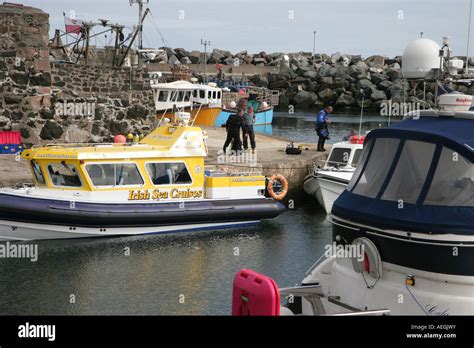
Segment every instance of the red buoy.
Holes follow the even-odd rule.
[[[117,144],[125,144],[126,142],[126,137],[123,135],[119,135],[121,134],[114,136],[114,143]]]
[[[365,136],[357,136],[355,135],[350,137],[350,143],[355,144],[363,144],[365,140]]]

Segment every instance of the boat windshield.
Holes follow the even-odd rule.
[[[33,173],[38,184],[42,184],[42,185],[46,184],[44,175],[40,165],[34,160],[32,160],[31,163]]]
[[[349,160],[351,153],[351,149],[349,148],[334,148],[331,152],[330,156],[327,162],[327,166],[330,167],[346,166]]]
[[[395,156],[400,140],[389,138],[377,138],[374,145],[370,158],[357,183],[353,191],[354,193],[371,198],[375,198],[379,192],[387,175]]]
[[[450,206],[474,206],[474,164],[470,162],[458,153],[446,147],[442,151],[439,160],[436,171],[427,196],[425,200],[424,204]]]
[[[384,200],[397,201],[402,200],[407,203],[416,203],[427,176],[431,164],[435,149],[435,144],[417,141],[406,141],[404,145],[395,170],[385,191],[381,198]]]
[[[398,156],[397,151],[400,143],[400,139],[384,138],[376,138],[371,151],[371,144],[367,143],[363,151],[361,160],[346,190],[356,194],[371,198],[379,197],[383,200],[416,204],[420,198],[421,192],[429,190],[423,202],[424,205],[455,206],[474,206],[474,165],[460,154],[447,147],[442,147],[440,156],[436,156],[436,144],[422,141],[405,140]],[[430,168],[436,163],[435,175],[430,175]]]
[[[362,149],[356,149],[353,158],[352,163],[351,163],[353,167],[357,167],[358,164],[360,160],[362,152]]]
[[[67,187],[81,187],[82,184],[77,171],[74,165],[65,163],[64,161],[60,163],[48,164],[48,171],[52,182],[54,186]]]

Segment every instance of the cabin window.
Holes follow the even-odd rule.
[[[157,163],[149,163],[146,165],[147,171],[154,185],[162,185],[185,184],[192,184],[192,179],[187,168],[185,164],[181,162],[171,163],[155,162]]]
[[[205,90],[200,90],[199,93],[199,97],[200,99],[204,99],[206,98],[206,94]]]
[[[427,196],[423,204],[431,205],[454,206],[474,206],[474,165],[458,153],[445,147],[442,151],[439,160],[436,171],[434,176]]]
[[[387,175],[393,160],[399,144],[399,139],[383,138],[378,138],[375,142],[369,161],[365,169],[361,175],[357,184],[352,192],[366,197],[375,198],[379,192]]]
[[[45,183],[45,179],[41,166],[34,160],[32,160],[31,163],[32,170],[35,178],[38,183],[44,185],[46,182]]]
[[[418,198],[426,179],[433,157],[435,149],[435,144],[417,141],[406,141],[397,164],[396,168],[390,181],[382,197],[383,200],[397,201],[401,200],[406,203],[415,204]]]
[[[75,166],[71,164],[67,164],[64,160],[60,163],[48,165],[48,171],[52,182],[54,186],[65,187],[81,187],[82,184]]]
[[[196,98],[198,97],[198,90],[193,90],[193,97]]]
[[[217,97],[217,92],[215,91],[213,91],[213,99],[216,99]]]
[[[331,153],[330,157],[328,160],[327,165],[331,167],[343,166],[347,165],[349,158],[350,158],[351,150],[350,148],[335,148]]]
[[[361,157],[354,173],[351,180],[348,185],[346,189],[351,192],[353,188],[357,182],[357,180],[359,177],[361,173],[368,158],[368,153],[369,155],[373,142],[372,138],[366,142],[366,143],[363,148],[361,153]]]
[[[211,99],[212,99],[212,91],[208,91],[208,98]]]
[[[177,98],[178,92],[174,91],[172,91],[170,95],[171,95],[170,100],[172,102],[176,102],[177,100]]]
[[[132,186],[143,185],[144,183],[143,179],[135,163],[106,163],[102,164],[89,164],[86,166],[86,170],[94,186]]]
[[[184,97],[184,93],[183,91],[179,91],[178,94],[177,101],[179,102],[183,101]]]
[[[352,163],[351,163],[353,167],[357,167],[358,163],[359,163],[362,152],[362,149],[356,149],[353,158]]]
[[[219,90],[217,93],[217,98],[220,99],[221,99],[221,93]]]
[[[191,97],[191,91],[187,91],[186,93],[185,91],[185,101],[190,101]]]
[[[158,101],[162,102],[166,102],[168,99],[168,91],[159,91],[158,100]]]

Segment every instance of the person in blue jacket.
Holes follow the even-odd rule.
[[[329,137],[328,125],[331,121],[328,116],[333,110],[332,106],[328,105],[321,109],[317,115],[315,125],[315,129],[319,138],[318,141],[318,146],[317,150],[322,152],[326,151],[324,147],[325,142]]]

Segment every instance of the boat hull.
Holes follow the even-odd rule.
[[[325,210],[328,215],[331,212],[333,204],[335,201],[348,185],[349,180],[338,178],[334,178],[329,176],[316,174],[315,176],[311,175],[305,179],[303,187],[306,193],[316,198],[318,202]]]
[[[386,231],[359,224],[332,216],[334,240],[344,241],[343,245],[348,245],[356,238],[367,238],[375,245],[381,259],[381,275],[377,277],[356,272],[351,258],[334,255],[321,263],[303,280],[302,286],[317,283],[321,286],[325,298],[337,296],[344,303],[356,308],[372,310],[387,309],[394,315],[474,315],[474,297],[472,291],[474,284],[474,236],[448,234],[442,235],[433,235],[421,233],[408,233],[394,230]],[[323,300],[326,313],[341,313],[345,309]],[[308,302],[304,298],[295,313],[314,314]],[[406,285],[407,274],[414,279],[412,285]]]
[[[256,112],[255,113],[255,122],[254,126],[257,126],[268,125],[272,124],[273,118],[273,108],[270,108],[265,110],[260,110]],[[214,124],[214,126],[218,127],[222,127],[226,122],[231,113],[235,113],[235,110],[222,109],[219,114]]]
[[[201,126],[212,127],[215,125],[219,115],[222,109],[219,107],[203,107],[199,109],[199,107],[195,107],[191,110],[190,108],[184,108],[183,110],[190,113],[193,120],[194,118],[194,126]],[[157,111],[157,119],[166,118],[172,119],[174,115],[170,112],[166,112],[163,116],[163,112]]]
[[[219,228],[274,218],[284,211],[284,206],[274,200],[265,198],[222,200],[206,200],[177,202],[137,203],[113,203],[76,202],[72,204],[68,201],[0,194],[0,239],[49,239],[53,235],[61,235],[56,238],[70,238],[94,236],[151,233],[166,233],[186,230]],[[59,227],[58,233],[49,233],[50,225]],[[36,234],[31,230],[37,230]]]

